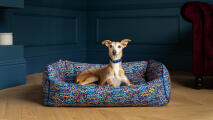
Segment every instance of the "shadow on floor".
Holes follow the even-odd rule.
[[[179,73],[175,74],[172,74],[171,76],[172,82],[173,82],[182,86],[190,88],[196,89],[195,87],[196,85],[195,76],[191,75],[193,74],[184,73],[186,74],[182,73],[181,74]],[[213,77],[203,77],[204,79],[204,88],[202,89],[213,89]]]
[[[43,101],[42,90],[42,86],[40,85],[30,85],[25,88],[23,89],[27,89],[23,92],[22,97],[22,99],[35,103],[37,103],[43,105]]]

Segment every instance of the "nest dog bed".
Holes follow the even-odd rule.
[[[92,68],[103,67],[103,64],[92,64],[64,61],[61,60],[57,62],[47,66],[44,73],[42,86],[43,88],[44,104],[48,106],[161,106],[169,103],[170,99],[170,79],[169,74],[165,66],[161,63],[153,60],[147,61],[141,61],[122,63],[122,66],[124,70],[126,75],[130,81],[134,85],[130,86],[121,86],[118,88],[114,88],[107,86],[96,86],[98,85],[91,86],[74,84],[75,79],[77,74],[78,73],[87,69]]]

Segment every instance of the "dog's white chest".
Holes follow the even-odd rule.
[[[112,81],[115,85],[116,87],[121,86],[119,85],[123,82],[127,83],[125,82],[128,80],[126,76],[122,74],[123,75],[119,74],[121,67],[120,68],[120,63],[113,63],[112,66],[114,74],[112,74],[109,76],[107,77],[112,80]]]
[[[115,78],[118,78],[119,76],[119,72],[120,68],[119,63],[113,63],[112,65],[114,73]]]

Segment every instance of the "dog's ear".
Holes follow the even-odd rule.
[[[123,39],[121,42],[122,47],[125,48],[127,46],[128,42],[132,42],[131,41],[130,39]]]
[[[108,48],[110,46],[112,42],[109,40],[104,40],[103,42],[102,40],[102,45],[106,45]]]

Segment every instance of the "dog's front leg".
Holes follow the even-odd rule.
[[[99,80],[98,79],[96,76],[91,76],[87,78],[83,81],[81,81],[77,84],[83,85],[87,85],[95,82]]]
[[[103,80],[102,80],[100,84],[101,85],[107,84],[106,83],[115,88],[116,87],[118,86],[111,80],[113,79],[108,78]]]
[[[129,80],[124,74],[121,78],[123,79],[121,81],[125,83],[127,86],[131,86],[132,85]]]
[[[119,86],[117,85],[115,85],[117,84],[113,82],[112,79],[108,79],[107,82],[109,85],[115,88]]]

